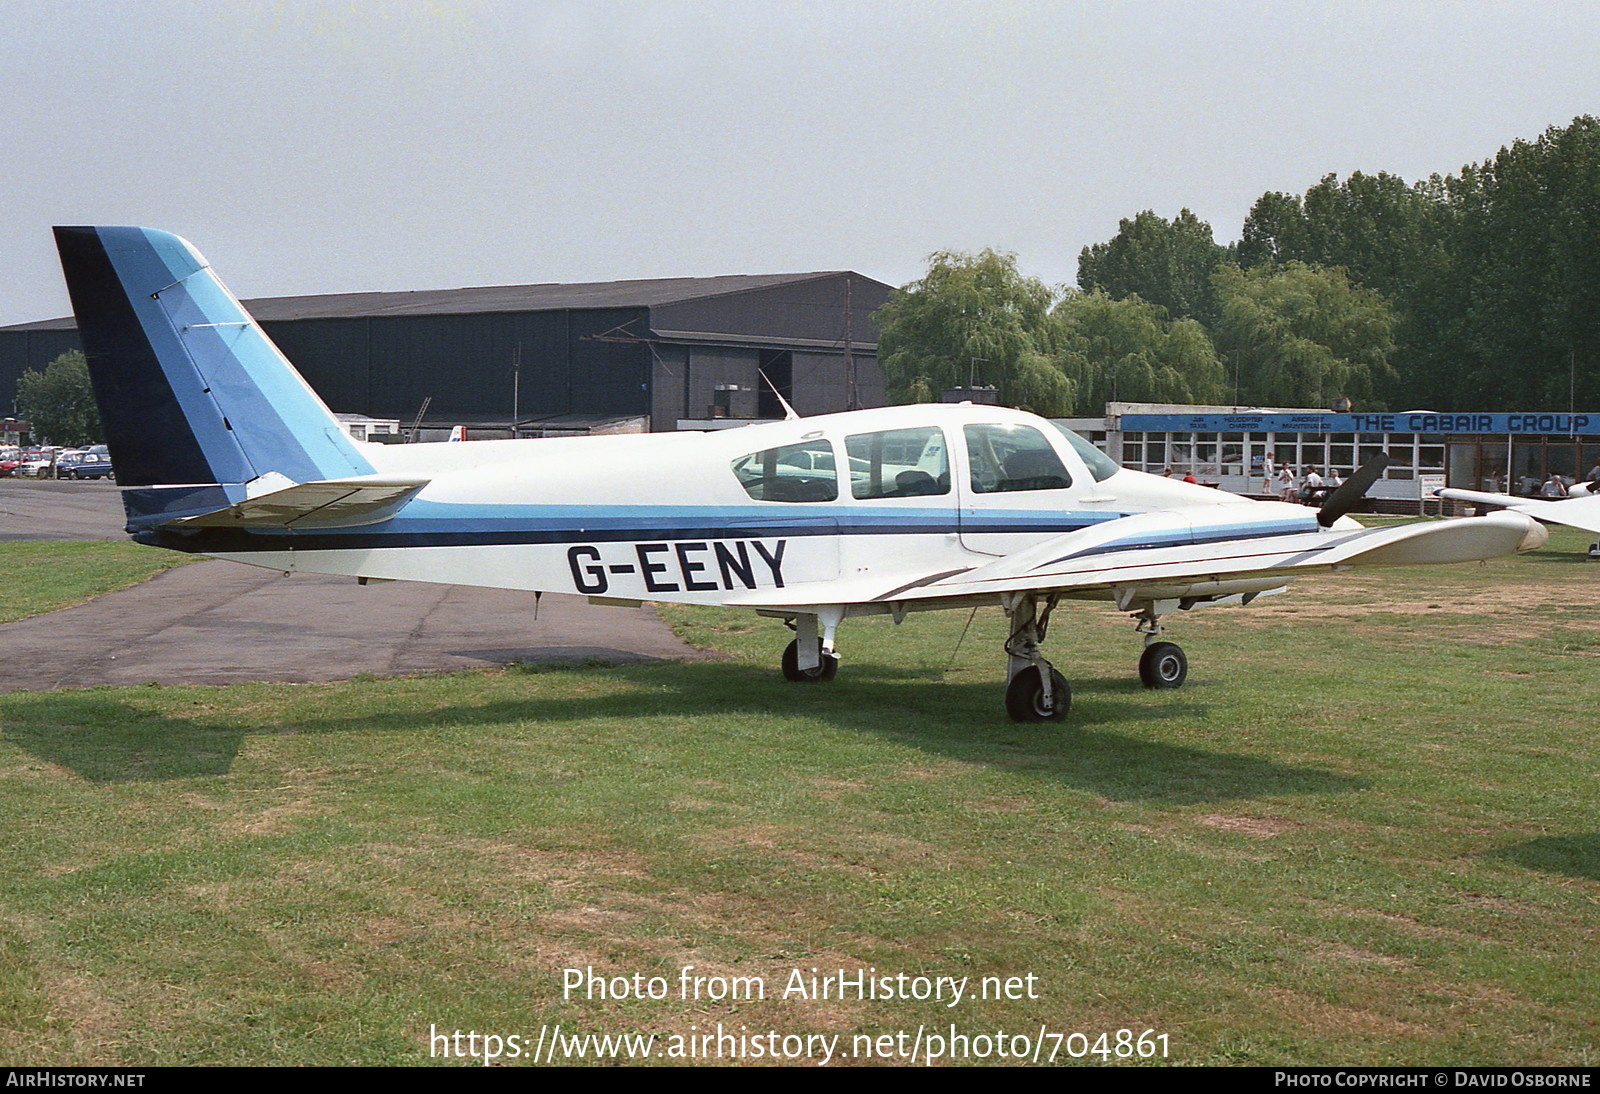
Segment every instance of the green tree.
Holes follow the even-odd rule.
[[[1269,191],[1257,200],[1245,220],[1237,250],[1238,264],[1245,269],[1265,264],[1279,265],[1292,259],[1305,260],[1303,241],[1305,216],[1300,196]]]
[[[1248,268],[1265,262],[1279,265],[1291,261],[1324,267],[1343,266],[1353,281],[1397,301],[1407,298],[1416,278],[1430,268],[1429,254],[1441,243],[1429,229],[1429,220],[1436,215],[1437,205],[1427,184],[1412,186],[1396,175],[1354,173],[1342,182],[1330,173],[1301,198],[1272,191],[1259,198],[1245,222],[1238,250],[1240,265]]]
[[[1265,263],[1280,267],[1290,262],[1345,270],[1352,282],[1383,294],[1395,312],[1395,349],[1390,358],[1393,369],[1374,392],[1381,402],[1436,405],[1438,397],[1417,393],[1418,348],[1439,342],[1442,321],[1448,326],[1449,312],[1431,313],[1422,307],[1449,266],[1448,229],[1450,218],[1437,178],[1412,185],[1395,175],[1354,173],[1342,181],[1328,174],[1301,197],[1274,192],[1262,195],[1245,221],[1238,251],[1241,266],[1248,268]]]
[[[1174,319],[1193,318],[1210,327],[1220,314],[1212,276],[1219,267],[1233,261],[1229,249],[1215,243],[1211,227],[1185,207],[1171,222],[1148,210],[1120,222],[1118,234],[1109,241],[1084,248],[1079,258],[1078,287],[1086,293],[1101,292],[1115,300],[1135,295],[1162,308]]]
[[[1222,316],[1213,334],[1217,352],[1237,370],[1240,401],[1253,405],[1328,406],[1335,397],[1349,397],[1359,408],[1376,408],[1375,393],[1390,381],[1395,315],[1380,293],[1354,285],[1341,268],[1321,269],[1291,261],[1281,268],[1259,266],[1248,271],[1228,267],[1216,273]]]
[[[1600,119],[1581,115],[1564,128],[1551,128],[1534,141],[1516,141],[1489,160],[1434,183],[1444,205],[1443,237],[1449,256],[1411,306],[1430,336],[1406,347],[1416,356],[1417,399],[1449,410],[1496,406],[1534,410],[1556,410],[1600,404],[1600,323],[1595,306],[1600,290]]]
[[[1517,140],[1489,160],[1409,185],[1393,175],[1355,173],[1341,183],[1330,174],[1300,197],[1270,192],[1258,200],[1244,226],[1238,252],[1241,265],[1302,263],[1346,269],[1351,280],[1388,298],[1395,314],[1393,371],[1375,393],[1390,404],[1456,410],[1502,407],[1537,410],[1600,405],[1600,325],[1594,302],[1600,298],[1600,119],[1582,116],[1531,141]]]
[[[97,405],[94,398],[85,357],[81,351],[73,350],[60,355],[50,362],[43,372],[28,369],[18,378],[17,390],[19,407],[31,424],[34,437],[47,439],[50,443],[73,446],[103,443],[103,433]]]
[[[1077,383],[1079,413],[1100,413],[1109,400],[1207,404],[1223,400],[1229,391],[1224,369],[1204,328],[1193,319],[1167,320],[1165,310],[1133,295],[1116,301],[1103,293],[1071,293],[1053,310],[1059,358],[1064,372]]]
[[[1049,311],[1054,295],[1042,282],[1019,273],[1014,255],[987,249],[976,255],[945,251],[934,254],[924,277],[898,290],[873,316],[879,331],[878,358],[892,402],[935,402],[945,388],[966,386],[971,379],[996,386],[1001,402],[1053,416],[1071,413],[1077,394],[1071,382],[1051,358]]]

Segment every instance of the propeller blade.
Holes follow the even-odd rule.
[[[1339,519],[1355,508],[1390,462],[1386,453],[1380,453],[1359,468],[1352,476],[1328,495],[1317,515],[1318,524],[1325,528],[1331,527]]]

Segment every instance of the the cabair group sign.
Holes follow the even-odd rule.
[[[1576,435],[1581,434],[1600,434],[1600,413],[1443,413],[1417,412],[1385,413],[1197,414],[1123,414],[1120,419],[1121,430],[1170,432],[1331,433],[1522,434]]]

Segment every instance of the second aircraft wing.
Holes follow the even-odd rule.
[[[969,568],[902,576],[897,580],[866,578],[829,587],[830,604],[888,604],[937,600],[985,601],[1016,592],[1055,593],[1077,598],[1114,600],[1121,606],[1151,599],[1205,599],[1277,588],[1296,576],[1345,568],[1476,561],[1534,549],[1548,537],[1537,522],[1519,513],[1500,513],[1478,518],[1367,529],[1354,525],[1318,528],[1311,512],[1306,518],[1284,517],[1281,511],[1249,520],[1232,508],[1214,515],[1175,511],[1140,514],[1102,523]],[[796,589],[772,589],[739,598],[741,607],[779,607],[796,603]]]

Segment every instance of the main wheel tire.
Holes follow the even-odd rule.
[[[1045,705],[1041,671],[1037,667],[1029,666],[1016,673],[1006,688],[1005,704],[1008,715],[1014,721],[1028,723],[1059,721],[1065,718],[1071,706],[1070,687],[1062,674],[1054,668],[1050,669],[1053,695],[1051,705]]]
[[[1170,642],[1157,642],[1147,646],[1140,658],[1139,667],[1140,678],[1145,687],[1155,689],[1174,689],[1183,685],[1187,674],[1187,657],[1179,646]]]
[[[783,653],[781,664],[784,678],[792,682],[824,682],[834,678],[838,668],[838,658],[830,654],[821,654],[821,663],[816,669],[803,670],[799,667],[798,652],[798,640],[792,640],[786,647]]]

